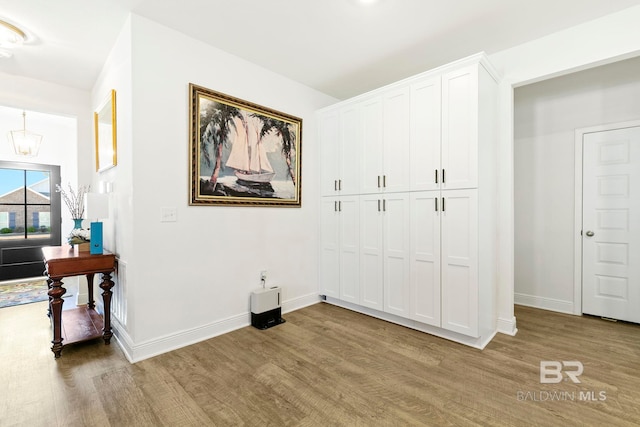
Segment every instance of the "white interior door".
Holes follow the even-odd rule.
[[[640,126],[585,134],[583,138],[583,223],[582,313],[640,323]]]

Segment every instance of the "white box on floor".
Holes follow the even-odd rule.
[[[266,329],[284,322],[284,319],[281,318],[281,288],[277,286],[267,288],[261,288],[251,293],[251,325],[260,329]]]

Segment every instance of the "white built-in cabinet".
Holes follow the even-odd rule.
[[[411,225],[411,264],[413,300],[412,318],[417,321],[475,338],[479,337],[480,324],[479,319],[479,282],[478,267],[479,259],[477,190],[450,190],[439,192],[433,191],[412,193],[411,202],[413,215]]]
[[[401,87],[364,100],[359,103],[361,114],[360,127],[361,131],[360,180],[361,185],[360,193],[365,194],[386,192],[409,191],[409,167],[408,163],[410,146],[410,119],[409,115],[410,105],[410,95],[408,87]]]
[[[360,195],[360,253],[361,259],[360,263],[361,295],[360,305],[392,314],[406,317],[410,316],[410,284],[409,193],[392,193],[383,195]]]
[[[359,274],[360,268],[358,223],[359,219],[359,196],[342,196],[340,197],[327,197],[322,199],[321,208],[321,274],[320,278],[323,285],[322,291],[324,295],[355,303],[359,303]]]
[[[322,148],[321,165],[322,171],[321,190],[322,196],[349,195],[359,193],[360,135],[360,122],[358,105],[346,104],[335,110],[321,116],[320,121],[320,141]]]
[[[497,76],[483,54],[478,54],[321,110],[318,114],[322,148],[322,195],[320,292],[329,302],[466,344],[481,348],[489,342],[496,330],[496,181]]]
[[[481,136],[479,119],[484,105],[480,104],[480,85],[485,78],[482,65],[476,63],[439,75],[419,79],[411,85],[411,189],[415,191],[422,190],[478,188],[478,141]]]

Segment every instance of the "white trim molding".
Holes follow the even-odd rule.
[[[114,336],[129,361],[133,363],[212,338],[250,325],[251,312],[246,312],[194,328],[139,343],[135,343],[127,333],[125,329],[117,320],[113,321]],[[282,304],[283,313],[291,312],[321,302],[317,292],[285,301]]]
[[[574,303],[570,301],[561,300],[526,294],[516,293],[515,296],[515,304],[552,311],[569,314],[574,314]]]
[[[513,336],[517,334],[518,330],[517,328],[516,317],[512,316],[511,318],[498,318],[497,323],[497,332],[508,335]]]

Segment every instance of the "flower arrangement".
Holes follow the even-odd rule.
[[[90,230],[86,229],[73,229],[68,237],[68,243],[72,245],[77,244],[85,243],[90,241]]]
[[[60,193],[63,200],[70,212],[73,220],[82,219],[84,215],[84,200],[86,195],[90,190],[90,185],[80,186],[76,192],[69,182],[68,187],[68,193],[58,184],[56,184],[56,191]]]

